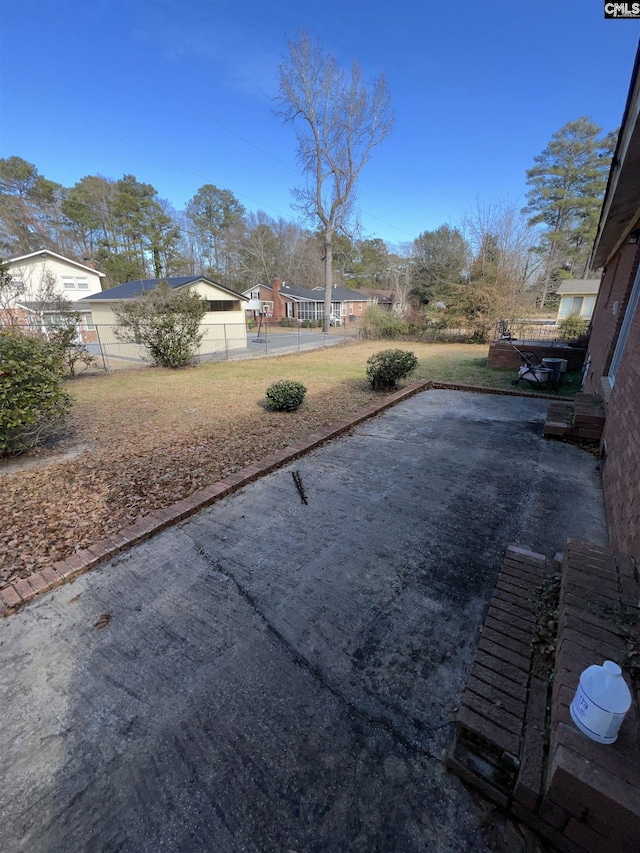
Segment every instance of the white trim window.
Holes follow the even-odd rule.
[[[74,290],[89,290],[89,283],[86,276],[62,276],[63,289],[67,291]]]
[[[616,377],[621,361],[632,322],[640,301],[640,267],[639,267],[629,299],[610,365],[608,375],[610,386],[614,386]]]

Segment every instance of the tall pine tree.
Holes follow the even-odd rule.
[[[529,225],[546,225],[539,249],[546,256],[542,285],[541,302],[543,304],[550,282],[567,271],[573,278],[586,277],[590,249],[594,239],[617,133],[612,132],[603,137],[599,135],[603,129],[586,116],[567,123],[555,133],[546,148],[534,158],[535,165],[527,171],[528,202],[522,213],[529,215]]]

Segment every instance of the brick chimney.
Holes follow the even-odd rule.
[[[92,269],[95,269],[95,264],[93,260],[88,258],[83,258],[83,265]]]
[[[285,308],[284,301],[281,294],[282,281],[278,278],[273,278],[271,284],[274,307],[273,308],[273,319],[282,319],[285,315]]]

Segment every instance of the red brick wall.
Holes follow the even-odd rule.
[[[591,358],[591,364],[583,390],[587,393],[601,393],[601,379],[607,375],[627,301],[631,290],[640,259],[640,243],[634,244],[626,243],[606,269],[600,288],[592,322],[592,330],[589,342],[588,354]]]
[[[259,299],[263,301],[273,301],[273,321],[278,321],[286,317],[286,303],[291,301],[283,298],[280,292],[280,284],[279,280],[274,280],[278,282],[274,289],[272,281],[272,290],[260,284],[259,293]],[[256,319],[260,314],[256,310],[253,314]]]
[[[527,344],[522,346],[518,345],[518,350],[523,353],[534,353],[532,361],[535,365],[543,358],[560,358],[568,360],[567,371],[579,370],[582,366],[585,358],[585,350],[581,347],[571,347],[564,345],[555,346],[536,344]],[[508,342],[495,342],[490,344],[487,364],[488,368],[500,368],[504,369],[511,368],[517,371],[522,362],[520,355],[514,347]]]
[[[589,344],[591,366],[587,376],[584,390],[588,393],[602,394],[606,400],[606,420],[603,435],[606,451],[603,479],[604,494],[611,544],[614,549],[633,555],[640,561],[640,310],[636,310],[613,388],[609,391],[608,373],[616,343],[640,260],[640,243],[626,243],[606,268],[593,318],[593,328]]]
[[[603,483],[611,543],[615,549],[633,555],[640,563],[640,309],[635,315],[626,344],[622,360],[607,408],[607,414],[603,438],[606,443],[607,454],[603,474]]]

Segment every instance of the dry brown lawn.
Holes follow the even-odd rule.
[[[204,365],[180,371],[153,368],[80,378],[69,384],[75,401],[67,435],[58,447],[41,450],[18,462],[7,460],[0,463],[0,485],[3,506],[0,536],[0,587],[119,530],[140,515],[165,506],[314,431],[342,419],[379,398],[365,380],[366,361],[371,353],[392,345],[378,342],[348,346],[268,359]],[[401,346],[414,351],[421,361],[414,378],[431,378],[505,387],[512,374],[485,369],[487,346],[414,344]],[[264,407],[264,391],[277,378],[298,379],[308,388],[305,403],[296,413],[273,413]]]

